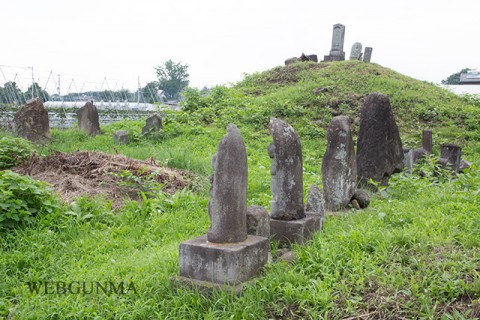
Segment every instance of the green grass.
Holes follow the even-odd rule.
[[[268,264],[260,275],[248,283],[240,296],[227,292],[205,293],[175,285],[170,278],[179,274],[178,243],[206,233],[209,226],[208,209],[209,185],[195,191],[184,190],[173,195],[155,193],[141,202],[130,201],[120,210],[112,211],[110,201],[99,198],[80,198],[55,214],[38,216],[32,225],[0,231],[0,318],[23,319],[264,319],[336,319],[360,317],[374,319],[480,319],[480,170],[480,147],[477,123],[479,105],[475,101],[454,96],[427,83],[408,78],[374,64],[344,62],[315,65],[307,63],[278,68],[249,76],[232,88],[218,88],[206,98],[192,91],[186,101],[187,113],[165,113],[163,132],[152,138],[140,137],[141,121],[121,122],[102,128],[103,134],[92,139],[77,130],[52,130],[54,141],[46,147],[35,147],[37,153],[46,154],[55,151],[97,150],[142,159],[152,159],[158,163],[195,172],[206,179],[212,170],[210,162],[229,122],[236,122],[245,140],[249,166],[248,203],[270,208],[270,159],[266,150],[271,138],[266,126],[271,115],[287,119],[299,133],[303,150],[305,195],[311,183],[321,184],[321,163],[326,144],[324,127],[338,109],[355,119],[363,98],[370,90],[389,94],[399,122],[403,142],[413,147],[419,146],[422,127],[434,128],[434,152],[438,153],[440,142],[462,142],[464,158],[474,163],[473,170],[454,179],[447,176],[395,176],[387,189],[372,195],[371,207],[362,211],[352,210],[327,218],[322,232],[306,245],[293,247],[298,259],[292,264],[277,262]],[[102,293],[85,295],[30,293],[27,281],[122,281],[135,283],[136,293],[106,295]],[[125,146],[113,143],[112,134],[121,129],[129,131],[131,143]],[[334,87],[319,95],[311,94],[318,87]],[[435,107],[439,115],[431,119],[421,118],[425,114],[430,114]],[[0,131],[0,137],[9,135]]]

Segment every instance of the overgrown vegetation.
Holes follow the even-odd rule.
[[[144,185],[126,170],[119,174],[142,192],[140,202],[127,200],[122,208],[114,209],[109,199],[80,197],[68,205],[60,205],[57,213],[37,213],[36,223],[2,231],[0,235],[0,278],[0,318],[79,319],[112,318],[207,319],[356,319],[471,319],[480,318],[480,258],[478,248],[480,244],[480,173],[478,169],[480,148],[479,117],[480,103],[473,97],[462,98],[429,84],[406,77],[378,65],[347,61],[338,63],[296,64],[250,75],[231,88],[216,87],[208,95],[192,89],[187,92],[183,112],[165,112],[164,130],[155,137],[140,136],[142,123],[138,121],[121,122],[102,128],[103,135],[90,137],[76,130],[52,130],[54,141],[47,147],[35,147],[38,154],[48,154],[54,151],[99,150],[193,171],[206,179],[211,172],[210,162],[228,122],[235,122],[241,131],[247,148],[249,170],[248,203],[270,207],[270,159],[266,150],[271,140],[267,127],[270,116],[283,118],[290,122],[300,135],[303,151],[305,192],[311,183],[321,185],[321,159],[326,147],[325,128],[335,114],[349,114],[358,130],[358,110],[367,94],[376,91],[389,95],[399,124],[403,142],[411,147],[420,146],[421,128],[432,128],[436,155],[442,142],[462,143],[464,158],[474,163],[472,169],[456,177],[435,167],[435,158],[428,158],[414,170],[421,174],[393,176],[388,188],[372,195],[371,207],[363,211],[352,210],[327,218],[322,232],[306,245],[293,247],[298,259],[292,264],[269,263],[262,274],[247,285],[240,297],[228,292],[216,292],[210,295],[176,285],[169,278],[178,274],[178,243],[205,233],[208,228],[208,182],[193,190],[185,189],[172,195],[161,192],[148,183]],[[27,283],[34,281],[90,281],[134,282],[137,293],[117,294],[45,294],[44,290],[32,294]],[[115,145],[111,137],[116,130],[129,130],[130,145]],[[22,200],[23,194],[16,194],[17,199]]]
[[[60,208],[60,204],[57,198],[53,195],[51,190],[46,183],[33,179],[28,176],[20,175],[9,170],[4,171],[0,171],[0,190],[2,190],[0,194],[0,225],[4,227],[13,227],[16,225],[22,225],[33,222],[35,216],[45,214],[53,214]]]

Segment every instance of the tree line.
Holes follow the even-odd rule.
[[[10,105],[21,105],[25,104],[27,100],[38,97],[43,101],[76,101],[80,100],[113,101],[141,102],[148,103],[152,103],[163,102],[167,100],[178,100],[182,93],[189,83],[188,65],[169,60],[155,68],[157,75],[158,81],[153,81],[148,83],[143,87],[133,92],[127,89],[80,92],[69,93],[61,96],[57,94],[50,94],[45,90],[36,82],[31,84],[26,91],[22,91],[15,81],[9,81],[0,87],[0,103]]]

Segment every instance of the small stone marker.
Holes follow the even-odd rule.
[[[318,58],[316,54],[305,55],[303,52],[300,57],[293,57],[285,60],[285,65],[288,65],[293,63],[302,61],[303,62],[311,61],[314,62],[318,62]]]
[[[306,56],[308,60],[308,61],[317,62],[318,62],[318,58],[316,54],[309,54],[311,55],[306,55]]]
[[[308,212],[315,213],[323,215],[325,215],[325,203],[324,194],[322,190],[317,186],[315,184],[311,184],[309,188],[308,194],[307,197],[307,203],[304,209]]]
[[[294,63],[296,62],[300,62],[301,60],[300,58],[296,57],[291,57],[293,58],[289,58],[285,60],[285,65],[289,65]]]
[[[368,63],[371,62],[371,58],[372,52],[373,49],[370,47],[365,47],[363,58],[363,61]]]
[[[152,132],[156,132],[161,130],[163,129],[162,120],[161,116],[157,113],[153,114],[153,115],[146,119],[146,125],[142,127],[142,135],[146,135]]]
[[[270,130],[274,141],[269,145],[268,150],[269,155],[272,159],[271,172],[272,177],[271,184],[272,199],[271,203],[270,224],[271,233],[274,239],[284,242],[295,242],[302,243],[310,238],[313,232],[320,230],[320,216],[314,214],[306,216],[304,208],[303,197],[303,170],[301,144],[297,134],[289,124],[279,119],[273,118],[270,121]]]
[[[212,159],[212,164],[214,171],[211,180],[210,199],[208,209],[211,224],[207,234],[198,238],[182,242],[179,249],[180,280],[195,285],[218,288],[231,287],[238,292],[240,284],[259,273],[267,261],[270,246],[268,238],[247,234],[246,216],[247,180],[248,175],[246,149],[240,132],[235,125],[229,124],[227,128],[227,134],[219,144],[217,152]]]
[[[51,138],[49,127],[49,119],[48,112],[39,98],[31,99],[16,112],[13,119],[15,127],[15,131],[18,135],[35,143],[43,144],[49,142]]]
[[[336,24],[333,26],[332,45],[331,50],[329,55],[328,56],[324,56],[324,61],[344,61],[345,59],[345,53],[343,50],[345,34],[345,26],[341,24]]]
[[[432,146],[432,130],[423,130],[422,135],[422,147],[424,151],[428,154],[432,154],[433,147]]]
[[[84,106],[77,110],[76,113],[78,121],[78,129],[85,131],[88,135],[92,136],[96,136],[96,135],[101,133],[100,129],[99,118],[98,112],[96,106],[91,102],[87,102]]]
[[[113,137],[115,141],[116,141],[121,144],[125,144],[125,145],[129,143],[129,139],[128,132],[123,130],[120,130],[115,132]]]
[[[270,217],[266,209],[260,206],[252,206],[247,208],[247,234],[251,235],[255,235],[270,238]]]
[[[357,189],[353,195],[352,197],[352,201],[356,201],[360,209],[363,209],[368,207],[370,203],[370,198],[367,192],[363,190],[359,189]]]
[[[320,229],[322,228],[326,213],[325,204],[324,193],[319,187],[314,184],[311,184],[307,195],[307,203],[305,207],[306,214],[316,214],[320,215]]]
[[[412,174],[413,172],[413,151],[411,148],[407,148],[403,147],[402,150],[403,150],[404,158],[404,166],[406,172],[407,170],[407,173]]]
[[[458,173],[460,168],[462,152],[462,148],[461,147],[454,144],[445,144],[441,146],[441,151],[440,158],[446,160],[446,163],[454,173]]]
[[[337,116],[332,119],[328,131],[328,138],[327,148],[322,160],[322,176],[326,206],[327,211],[339,211],[344,209],[350,202],[354,193],[357,179],[357,167],[353,141],[350,121],[347,116]]]
[[[463,159],[461,159],[460,163],[459,172],[465,172],[463,171],[467,169],[470,168],[471,164],[471,163]]]
[[[397,173],[403,171],[403,150],[398,128],[392,111],[390,105],[389,97],[379,93],[372,93],[367,97],[361,110],[360,119],[360,125],[357,143],[357,168],[358,180],[361,185],[369,185],[369,179],[379,182],[383,185],[387,185],[390,177],[393,173]]]
[[[350,55],[350,60],[361,60],[362,52],[362,44],[358,42],[355,42],[352,47]]]
[[[420,161],[421,160],[427,156],[428,154],[423,148],[419,148],[412,151],[412,157],[413,165],[418,164]]]

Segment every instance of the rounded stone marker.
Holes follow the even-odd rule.
[[[234,124],[227,125],[227,135],[223,138],[218,147],[217,153],[212,157],[212,165],[214,172],[211,178],[210,198],[208,207],[211,224],[207,234],[207,240],[216,243],[232,243],[245,241],[247,237],[246,212],[247,210],[247,192],[248,174],[246,148],[240,132]]]
[[[271,184],[272,198],[270,215],[272,219],[285,220],[298,220],[305,217],[303,198],[303,170],[301,144],[297,134],[289,124],[279,119],[273,118],[270,121],[270,130],[274,141],[269,145],[268,150],[269,155],[272,159],[271,172],[272,177]]]

